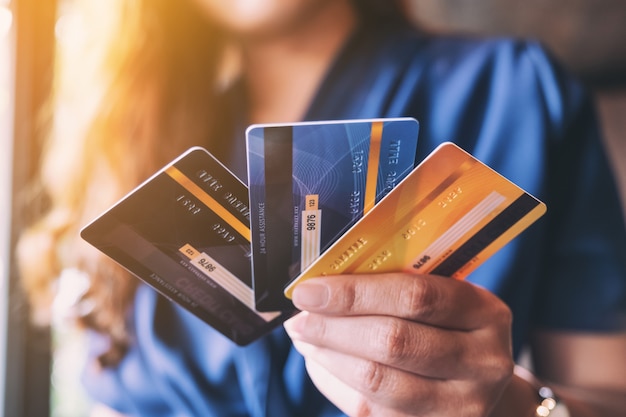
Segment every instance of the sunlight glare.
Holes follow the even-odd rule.
[[[5,38],[9,34],[13,21],[13,14],[11,10],[6,6],[0,6],[0,39]]]

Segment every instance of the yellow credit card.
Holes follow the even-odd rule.
[[[546,212],[546,205],[454,144],[447,142],[439,146],[367,214],[363,217],[285,288],[285,295],[290,299],[294,287],[299,283],[314,277],[343,274],[359,274],[406,271],[415,273],[432,274],[462,279]]]

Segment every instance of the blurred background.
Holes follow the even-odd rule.
[[[622,199],[626,194],[626,0],[408,0],[404,0],[415,23],[433,32],[461,32],[469,35],[492,36],[513,36],[531,38],[541,40],[567,68],[586,82],[595,96],[614,167],[622,192]]]
[[[13,259],[13,250],[17,235],[30,220],[29,214],[37,210],[25,210],[21,203],[28,189],[27,185],[38,169],[38,159],[45,131],[41,116],[46,110],[46,99],[58,76],[69,76],[81,68],[64,68],[62,56],[84,40],[86,32],[99,29],[82,24],[81,13],[98,12],[98,5],[108,0],[0,0],[0,298],[0,412],[6,416],[50,416],[69,417],[86,415],[89,405],[82,395],[77,375],[82,363],[81,336],[64,322],[63,308],[81,288],[81,276],[70,271],[61,281],[64,290],[57,301],[52,329],[35,326],[18,284],[19,278]],[[540,39],[567,68],[587,83],[594,94],[618,181],[626,197],[626,0],[417,0],[406,0],[408,13],[416,24],[432,32],[460,32],[470,36],[512,36]],[[106,15],[99,21],[106,25]],[[91,64],[86,56],[85,65]]]

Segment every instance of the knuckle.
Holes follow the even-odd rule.
[[[361,397],[356,407],[355,416],[356,417],[372,417],[374,414],[371,406],[364,396],[361,396]]]
[[[436,288],[428,279],[413,279],[407,289],[408,290],[402,292],[401,306],[405,310],[407,315],[413,318],[419,318],[426,319],[433,316],[440,297]]]
[[[384,375],[384,371],[383,367],[380,363],[373,361],[364,361],[360,371],[362,384],[362,388],[363,392],[368,393],[374,394],[380,391],[383,384]]]
[[[341,291],[338,292],[339,296],[338,304],[345,312],[351,313],[359,309],[358,305],[359,297],[357,296],[357,292],[356,284],[353,282],[346,284],[342,286]]]
[[[410,347],[409,335],[406,322],[402,320],[398,320],[390,319],[387,325],[382,328],[380,336],[380,341],[381,339],[379,356],[384,363],[392,364],[398,364],[404,360]]]

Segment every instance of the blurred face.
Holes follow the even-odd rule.
[[[246,37],[255,36],[264,36],[289,33],[289,31],[297,28],[316,15],[332,11],[336,7],[341,4],[350,2],[350,0],[191,0],[199,5],[209,18],[229,32]]]

